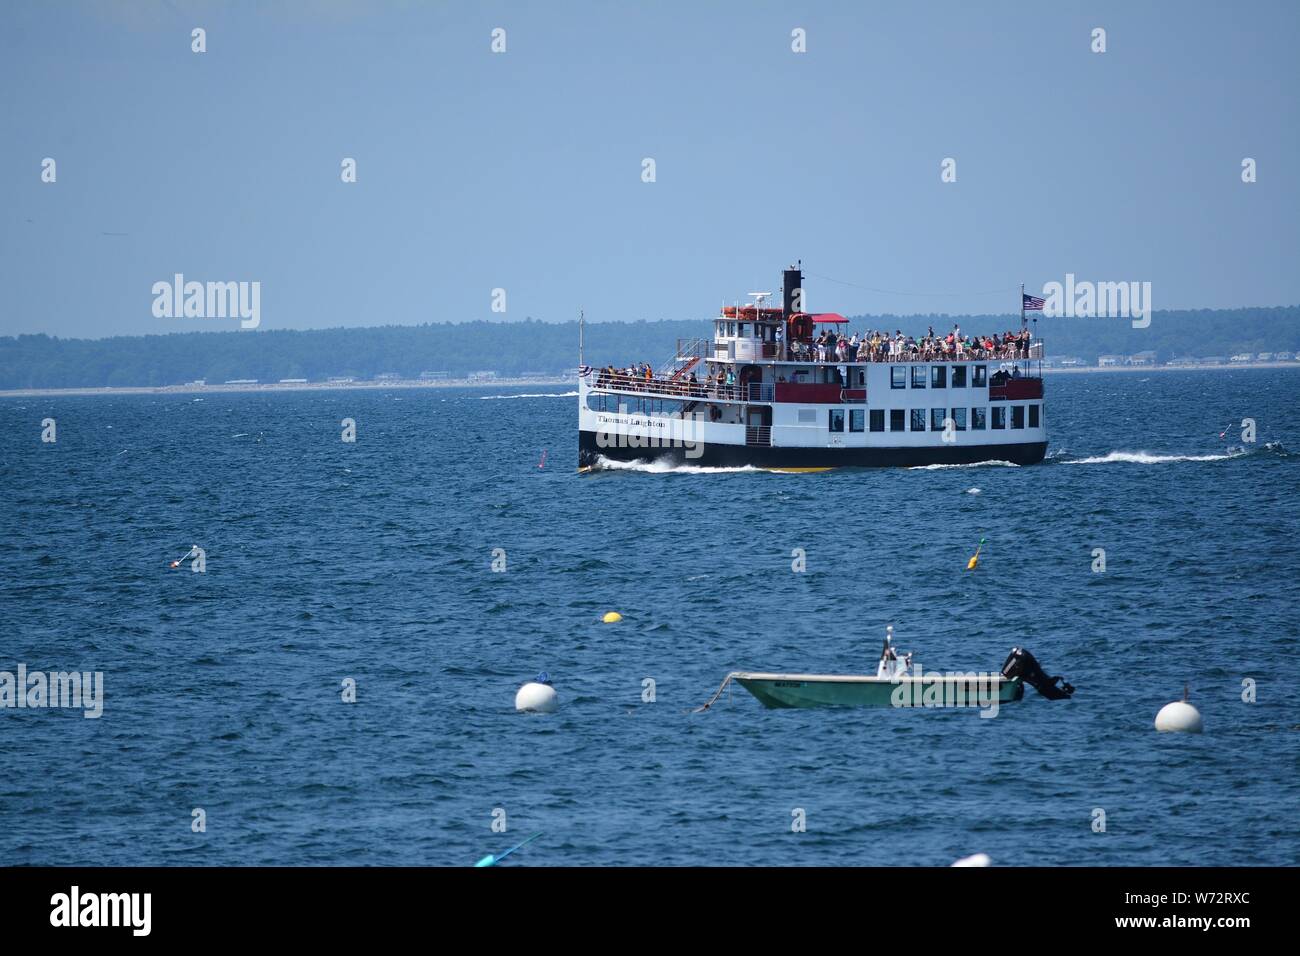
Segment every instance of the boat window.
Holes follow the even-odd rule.
[[[951,409],[951,416],[956,431],[966,431],[966,421],[967,409],[963,407],[961,408],[955,408]]]
[[[1011,413],[1011,427],[1014,429],[1020,429],[1024,428],[1025,422],[1025,407],[1020,405],[1012,406]]]
[[[748,332],[747,329],[747,323],[741,322],[738,327],[739,331],[738,333],[739,337],[747,337]]]
[[[849,428],[851,432],[864,432],[864,409],[850,409],[849,416]]]
[[[986,408],[971,408],[971,426],[972,430],[985,430],[986,426]]]
[[[815,424],[817,416],[815,409],[807,408],[802,408],[798,410],[798,421],[802,424]]]
[[[967,384],[967,367],[963,365],[957,365],[952,368],[952,377],[951,386],[954,388],[965,388]]]
[[[981,365],[975,365],[973,368],[973,387],[987,387],[987,366]]]
[[[991,408],[992,418],[991,427],[994,429],[1006,429],[1006,406],[999,405]]]
[[[906,417],[904,409],[890,409],[890,431],[895,432],[900,432],[905,430]]]
[[[884,409],[870,409],[870,430],[873,432],[882,432],[885,430],[884,425]]]
[[[830,432],[844,432],[844,409],[841,408],[829,409],[828,426]]]
[[[910,427],[911,431],[926,431],[925,409],[911,409],[911,414],[910,418],[911,422]]]
[[[586,401],[588,409],[592,411],[604,412],[606,403],[606,395],[598,393],[588,393]]]
[[[945,388],[947,377],[947,366],[935,365],[931,367],[931,388]]]
[[[945,408],[931,408],[931,431],[940,431],[944,430],[944,421],[947,416],[947,412]]]
[[[912,366],[911,383],[911,388],[926,388],[926,366]]]
[[[1028,424],[1030,428],[1036,428],[1040,427],[1040,405],[1034,404],[1029,406],[1029,415]]]
[[[906,366],[895,365],[891,367],[891,388],[896,389],[902,389],[906,387]]]

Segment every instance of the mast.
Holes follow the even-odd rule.
[[[583,339],[584,335],[584,322],[585,314],[583,310],[580,310],[579,335],[579,363],[580,369],[583,364],[584,356],[584,343]]]
[[[1021,282],[1021,298],[1020,307],[1022,332],[1026,329],[1027,325],[1024,306],[1024,284]],[[1026,362],[1025,374],[1028,375],[1030,371],[1028,359],[1028,348],[1026,348],[1025,356]]]

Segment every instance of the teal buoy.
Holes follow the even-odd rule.
[[[475,864],[475,868],[494,866],[512,853],[526,845],[543,834],[539,832],[530,836],[522,842],[498,855],[489,854],[481,859]]]

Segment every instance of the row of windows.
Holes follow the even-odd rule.
[[[964,408],[929,408],[929,430],[943,430],[944,418],[951,416],[956,431],[972,430],[1003,429],[1008,427],[1008,417],[1011,429],[1040,428],[1041,406],[1037,404],[968,409]],[[851,409],[835,408],[829,410],[828,427],[831,432],[844,432],[846,425],[849,432],[885,432],[888,413],[888,430],[892,432],[910,431],[926,431],[926,409]],[[599,412],[669,416],[680,416],[685,408],[682,400],[637,397],[611,394],[589,394],[586,399],[589,409]],[[800,409],[798,413],[800,423],[815,422],[815,410]]]
[[[967,365],[919,365],[910,367],[911,388],[927,388],[927,368],[929,368],[929,388],[948,388],[950,379],[952,388],[967,388]],[[908,366],[894,365],[891,369],[891,389],[905,389],[908,383]],[[982,388],[987,386],[987,365],[975,365],[970,367],[970,387]]]
[[[774,341],[775,326],[733,321],[720,321],[716,323],[718,332],[721,336],[746,338],[751,337],[750,328],[754,329],[752,337],[769,342]]]
[[[672,399],[646,398],[613,394],[588,393],[587,404],[591,411],[632,414],[643,414],[663,416],[681,416],[685,405],[684,401]]]
[[[1011,429],[1038,428],[1041,422],[1041,406],[1037,404],[970,408],[963,408],[930,408],[929,413],[929,431],[944,431],[945,419],[952,417],[955,431],[966,431],[969,425],[970,430],[1007,429],[1009,420]],[[864,432],[864,422],[871,432],[885,432],[886,409],[848,409],[848,431],[853,432]],[[889,432],[906,431],[910,413],[910,431],[927,431],[926,408],[888,410]],[[832,432],[845,432],[845,409],[830,409],[828,419],[828,429]]]

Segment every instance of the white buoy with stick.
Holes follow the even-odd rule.
[[[1202,717],[1197,709],[1189,703],[1189,686],[1185,685],[1183,700],[1166,704],[1157,714],[1154,725],[1157,732],[1172,732],[1203,733]]]

